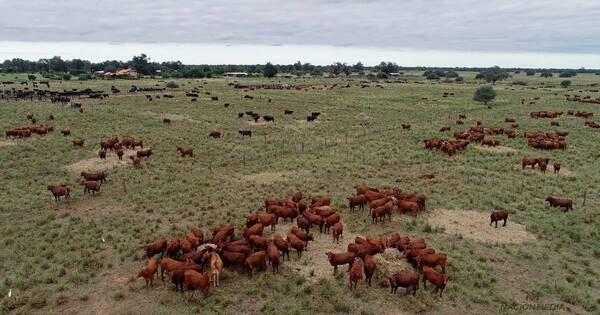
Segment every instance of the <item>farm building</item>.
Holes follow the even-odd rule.
[[[136,70],[129,68],[125,69],[122,69],[115,72],[108,72],[104,73],[104,77],[107,78],[121,77],[125,77],[138,78],[138,73]]]
[[[223,76],[230,77],[247,77],[248,75],[248,73],[246,72],[227,72],[223,73]]]

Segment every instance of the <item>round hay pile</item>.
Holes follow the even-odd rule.
[[[412,271],[413,269],[412,265],[410,265],[404,257],[403,254],[396,249],[392,248],[387,248],[384,253],[376,255],[373,258],[377,265],[377,269],[373,279],[372,280],[374,286],[386,287],[390,286],[387,277],[397,273],[404,271]]]

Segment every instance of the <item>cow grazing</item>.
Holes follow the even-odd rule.
[[[412,287],[413,292],[413,296],[415,296],[419,285],[420,275],[415,272],[401,272],[403,273],[398,273],[388,277],[391,289],[391,293],[396,293],[398,287],[402,287],[406,288],[406,293],[407,295]]]
[[[59,201],[61,196],[63,196],[68,200],[70,196],[70,190],[68,187],[60,185],[51,185],[47,186],[47,188],[52,193],[54,197],[57,202]]]
[[[354,211],[355,207],[358,206],[359,210],[363,210],[364,209],[364,205],[367,204],[367,197],[363,195],[359,195],[361,196],[351,197],[347,197],[347,199],[349,203],[349,209],[350,207],[351,211]]]
[[[94,196],[96,192],[99,192],[100,184],[96,181],[86,181],[84,184],[84,195],[91,192]]]
[[[121,148],[120,148],[115,151],[115,152],[117,155],[119,161],[122,161],[122,158],[124,154],[124,150]]]
[[[280,262],[280,254],[278,249],[272,242],[268,247],[267,254],[268,252],[268,257],[270,264],[271,264],[273,273],[278,273],[279,269],[278,269]]]
[[[184,282],[183,287],[187,290],[192,290],[192,296],[193,294],[193,290],[199,289],[205,294],[207,294],[211,285],[211,277],[209,273],[200,273],[194,270],[189,270],[184,272]]]
[[[221,136],[221,132],[214,130],[210,132],[208,136],[214,138],[220,138]]]
[[[71,131],[69,129],[65,129],[60,132],[65,136],[67,136],[71,134]]]
[[[163,118],[162,122],[164,123],[162,124],[170,125],[171,123],[171,119],[167,118]]]
[[[98,155],[100,159],[106,159],[106,152],[107,154],[106,150],[102,149],[101,149],[98,151]]]
[[[294,111],[290,110],[284,110],[284,115],[290,115],[294,113]]]
[[[153,258],[150,258],[146,267],[142,269],[138,272],[137,277],[143,277],[146,283],[146,287],[153,284],[153,280],[158,268],[158,264],[156,258],[152,257]]]
[[[105,171],[101,172],[94,173],[86,172],[81,172],[80,175],[87,181],[99,181],[101,184],[106,182],[106,177],[107,179],[108,173]]]
[[[82,147],[84,144],[85,140],[83,139],[75,139],[73,140],[72,141],[72,142],[74,146],[78,146]]]
[[[258,217],[258,219],[262,225],[263,226],[265,227],[270,226],[272,232],[273,231],[275,230],[276,220],[276,215],[271,213],[268,214],[265,214]]]
[[[143,149],[145,150],[140,150],[136,152],[136,156],[139,158],[145,157],[148,158],[152,155],[152,150],[150,149]]]
[[[359,259],[356,258],[355,257],[349,272],[349,276],[350,288],[352,289],[356,289],[359,281],[361,280],[363,276],[363,272],[361,264]]]
[[[278,249],[278,250],[282,252],[282,256],[285,260],[286,255],[289,261],[289,246],[288,242],[283,239],[280,234],[277,234],[273,236],[273,242]]]
[[[143,248],[146,254],[149,259],[153,257],[153,256],[157,254],[162,253],[167,250],[167,242],[165,239],[161,238],[161,239],[157,240],[151,244],[150,244],[143,246]]]
[[[554,172],[554,174],[558,174],[560,170],[561,166],[561,165],[559,161],[555,161],[557,162],[554,162],[553,166]]]
[[[365,280],[368,286],[371,286],[371,280],[375,272],[377,267],[375,261],[374,261],[372,256],[368,255],[366,255],[363,259],[364,266]]]
[[[433,268],[436,266],[440,266],[442,270],[442,273],[446,274],[446,269],[447,255],[443,253],[421,253],[416,257],[416,261],[417,267],[422,268],[425,266]]]
[[[141,165],[141,160],[138,156],[134,155],[128,157],[132,160],[133,166],[137,168],[138,167]]]
[[[565,212],[569,211],[567,210],[572,210],[573,204],[573,203],[572,199],[564,198],[552,197],[554,196],[549,196],[544,200],[548,202],[550,206],[555,207],[563,207]]]
[[[244,267],[247,271],[248,272],[248,276],[252,276],[252,273],[255,267],[261,267],[263,270],[266,269],[266,256],[264,251],[259,251],[247,257],[244,263]]]
[[[190,147],[176,147],[177,151],[180,152],[182,157],[188,156],[193,157],[193,149]]]
[[[295,249],[297,252],[298,258],[300,258],[303,250],[304,251],[306,249],[307,243],[302,240],[292,233],[288,233],[287,238],[287,240],[291,247]]]
[[[502,226],[506,226],[506,224],[508,216],[508,211],[506,210],[501,210],[493,212],[492,213],[490,216],[491,220],[490,225],[491,227],[492,223],[495,223],[495,227],[497,228],[497,223],[502,220],[504,221]]]
[[[244,137],[245,136],[252,137],[252,131],[250,130],[239,130],[238,133]]]
[[[449,277],[446,275],[441,274],[437,272],[432,268],[425,266],[424,266],[422,271],[423,273],[423,285],[425,289],[426,287],[426,282],[428,281],[432,283],[436,286],[435,290],[436,294],[439,289],[441,298],[443,291],[448,283]]]
[[[343,227],[342,223],[338,222],[333,225],[332,234],[334,241],[337,241],[335,242],[339,243],[339,240],[343,233]]]
[[[354,260],[356,256],[353,252],[339,253],[326,252],[326,256],[327,256],[330,263],[334,268],[334,274],[336,273],[339,265],[343,265],[348,264],[348,269],[349,271],[351,267]]]

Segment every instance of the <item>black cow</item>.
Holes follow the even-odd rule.
[[[252,131],[250,130],[239,130],[238,133],[239,131],[240,135],[244,136],[248,136],[251,137],[252,135]]]

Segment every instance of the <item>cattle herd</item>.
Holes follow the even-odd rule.
[[[182,237],[175,237],[168,241],[163,237],[143,247],[148,260],[145,267],[139,270],[138,277],[144,278],[147,287],[152,284],[155,276],[164,279],[165,274],[176,290],[200,290],[207,293],[211,286],[218,287],[223,268],[244,271],[250,278],[255,271],[266,270],[269,263],[274,274],[278,274],[280,266],[286,259],[290,260],[290,251],[294,249],[298,260],[315,239],[311,230],[318,228],[318,233],[331,234],[334,241],[339,243],[343,230],[340,213],[331,206],[331,197],[313,197],[308,204],[303,201],[303,193],[298,192],[285,199],[266,198],[264,210],[249,212],[245,224],[239,228],[239,235],[235,234],[236,229],[233,224],[210,229],[210,238],[199,228],[191,229]],[[394,233],[388,236],[375,236],[357,237],[347,247],[347,252],[337,253],[329,252],[323,253],[333,268],[334,275],[340,265],[348,265],[349,287],[355,289],[362,279],[369,287],[378,266],[372,257],[390,248],[403,252],[405,257],[416,269],[387,275],[392,294],[401,286],[415,294],[421,280],[425,288],[428,280],[441,295],[449,279],[446,273],[447,255],[428,247],[424,239],[411,240],[406,236]],[[407,208],[416,211],[425,209],[425,196],[402,192],[397,188],[383,191],[359,184],[356,188],[357,196],[347,197],[351,207],[362,207],[368,203],[374,214],[380,210],[391,211],[390,202],[396,201],[401,213]],[[280,223],[280,219],[296,223],[285,236],[275,233],[270,238],[263,236],[266,228],[275,232],[275,226]],[[408,203],[402,207],[400,201]],[[437,271],[436,267],[441,268],[441,273]]]
[[[316,241],[313,233],[330,234],[334,242],[339,243],[345,233],[341,215],[332,204],[331,198],[322,196],[305,199],[302,192],[297,192],[288,198],[278,199],[269,197],[264,200],[264,209],[250,212],[242,226],[227,225],[209,229],[208,233],[199,228],[192,229],[183,235],[172,236],[169,240],[162,237],[142,247],[147,259],[145,266],[137,272],[137,276],[143,278],[148,289],[157,277],[164,281],[166,276],[176,290],[208,292],[211,287],[219,287],[225,267],[232,272],[243,272],[250,278],[257,272],[266,270],[268,264],[274,274],[280,274],[280,266],[287,260],[300,259],[311,243]],[[323,252],[336,274],[339,266],[348,265],[346,270],[350,290],[355,289],[362,280],[369,288],[378,268],[374,257],[390,249],[399,251],[414,268],[386,275],[391,293],[396,293],[398,287],[406,288],[406,292],[415,295],[421,282],[424,288],[429,281],[441,297],[450,278],[447,274],[448,255],[429,247],[425,239],[412,239],[395,231],[386,235],[357,237],[348,244],[345,252]],[[356,185],[356,193],[346,198],[349,211],[364,211],[368,206],[368,217],[373,225],[391,221],[394,213],[416,216],[427,210],[427,195],[404,191],[399,188],[380,189],[363,185]],[[519,137],[517,120],[511,116],[504,119],[505,126],[485,126],[480,120],[465,128],[468,114],[460,113],[455,122],[462,130],[455,131],[452,138],[432,138],[423,140],[425,149],[441,151],[451,157],[473,145],[497,147],[502,144],[496,137],[505,136],[508,140]],[[128,136],[114,137],[101,141],[96,155],[103,161],[112,154],[122,161],[126,148],[136,151],[127,157],[135,168],[141,167],[143,159],[150,159],[154,150],[145,147],[142,139]],[[27,100],[37,99],[63,103],[71,102],[74,97],[103,98],[108,94],[90,89],[58,92],[14,90],[0,94],[2,99]],[[567,131],[523,131],[522,135],[529,147],[542,150],[567,150]],[[52,123],[39,124],[39,119],[30,113],[27,117],[32,126],[9,128],[5,132],[7,138],[27,138],[35,134],[43,136],[54,131]],[[107,181],[108,172],[85,172],[81,172],[83,195],[95,195]],[[531,168],[545,174],[552,161],[549,157],[525,157],[521,161],[521,169]],[[529,114],[532,119],[550,119],[550,127],[561,126],[557,119],[565,113],[552,111],[536,111]],[[70,186],[54,184],[46,186],[57,203],[62,198],[69,200],[71,193]],[[573,209],[573,199],[550,196],[544,200],[552,207],[562,208],[566,212]],[[490,213],[490,226],[506,226],[509,214],[509,210],[501,209]],[[238,119],[249,115],[255,122],[274,123],[276,117],[249,111],[238,113]],[[176,146],[174,152],[182,157],[194,158],[194,148],[186,146]],[[275,232],[280,220],[289,221],[292,225],[284,236]],[[588,119],[593,116],[591,112],[568,110],[565,115]],[[600,103],[598,99],[567,95],[567,100],[588,103]],[[87,140],[72,137],[73,151],[84,146]],[[198,89],[184,94],[194,102],[201,96]],[[132,87],[130,93],[163,91],[164,89],[148,89]],[[223,137],[223,131],[211,130],[206,137],[217,139]],[[552,160],[553,175],[561,172],[561,161]],[[320,116],[321,112],[311,112],[306,118],[306,122],[314,122]],[[238,131],[241,137],[252,137],[252,130],[244,129]],[[594,121],[585,121],[585,125],[592,128],[600,128]],[[438,132],[445,133],[451,131],[452,127],[444,125]],[[63,137],[71,136],[71,129],[62,129]],[[171,118],[162,118],[163,125],[171,125]],[[404,130],[411,130],[411,124],[400,124]],[[292,115],[294,111],[285,109],[283,115]],[[121,92],[114,86],[110,88],[113,94]],[[153,100],[152,95],[145,95],[148,102]],[[433,174],[424,174],[423,178],[433,178]],[[444,93],[443,97],[449,97],[454,93]],[[169,94],[164,94],[163,98],[174,98]],[[218,96],[211,96],[211,100],[218,101]],[[55,118],[50,115],[47,120],[51,121]],[[246,99],[254,97],[245,94]]]

